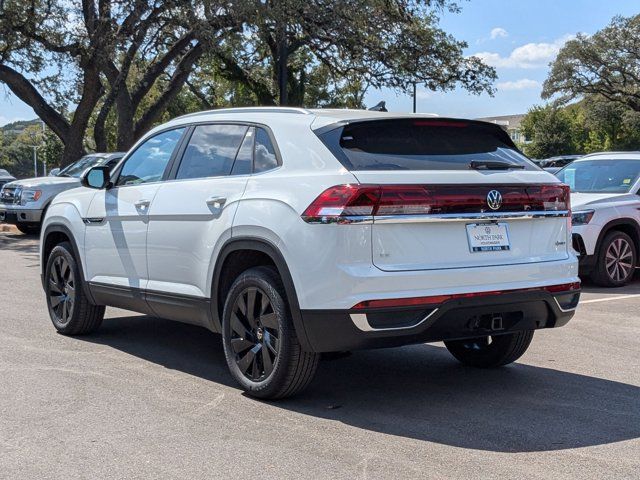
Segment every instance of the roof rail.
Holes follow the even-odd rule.
[[[594,152],[587,154],[582,155],[584,156],[600,155],[615,154],[640,154],[640,151],[634,150],[632,151],[610,151]]]
[[[303,108],[291,107],[233,107],[231,108],[225,108],[202,111],[184,115],[176,118],[179,119],[190,118],[203,115],[233,113],[288,113],[308,115],[312,113],[308,110]]]

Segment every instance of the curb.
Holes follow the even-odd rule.
[[[7,224],[0,224],[0,232],[15,233],[19,233],[18,229],[13,225]]]

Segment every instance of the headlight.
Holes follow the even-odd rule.
[[[572,225],[575,226],[584,225],[588,224],[591,220],[594,214],[595,210],[588,210],[584,211],[572,212]]]
[[[21,199],[21,204],[24,205],[27,203],[34,202],[38,201],[42,194],[42,190],[26,189],[22,191],[20,199]]]

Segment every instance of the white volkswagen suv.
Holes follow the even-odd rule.
[[[595,283],[607,287],[617,287],[625,285],[631,281],[639,264],[640,250],[640,152],[604,152],[585,156],[573,162],[557,174],[561,181],[569,185],[572,191],[571,200],[573,207],[573,246],[579,254],[581,274],[589,275]]]
[[[525,159],[500,127],[476,121],[364,111],[281,108],[251,108],[211,111],[180,117],[151,131],[138,142],[111,174],[101,166],[85,172],[82,187],[56,196],[47,213],[41,239],[42,278],[50,316],[57,331],[68,335],[90,333],[100,325],[106,306],[114,306],[164,318],[196,324],[220,333],[230,372],[244,389],[256,397],[275,398],[296,394],[311,382],[321,353],[439,341],[462,363],[480,367],[494,367],[513,362],[525,352],[536,329],[564,326],[571,318],[579,300],[578,261],[571,246],[569,188]]]

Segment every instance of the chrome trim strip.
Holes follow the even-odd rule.
[[[374,216],[355,216],[333,217],[308,217],[302,216],[303,220],[308,223],[313,224],[374,224]]]
[[[579,304],[579,302],[575,307],[568,309],[563,309],[560,305],[556,297],[552,295],[554,300],[556,303],[561,312],[565,313],[575,311],[577,308]],[[578,293],[577,291],[576,293]]]
[[[103,223],[104,222],[104,218],[96,218],[98,217],[90,218],[86,218],[86,217],[82,219],[85,224],[88,225],[98,225]]]
[[[436,308],[432,311],[425,317],[417,323],[413,325],[404,327],[376,328],[372,327],[368,322],[366,314],[350,314],[350,317],[354,324],[359,330],[367,332],[379,332],[388,331],[407,330],[412,329],[417,327],[426,321],[436,313],[440,308]]]
[[[446,214],[408,215],[375,216],[373,222],[376,223],[421,223],[451,221],[488,220],[500,220],[504,219],[515,220],[526,220],[536,218],[556,218],[569,216],[569,210],[563,210],[561,211],[532,211],[510,212],[494,212],[472,213]]]
[[[407,223],[457,222],[484,220],[500,220],[504,219],[513,220],[526,220],[538,218],[560,218],[569,216],[569,210],[561,210],[559,211],[537,211],[503,212],[463,213],[449,214],[400,215],[370,216],[319,217],[302,217],[307,223],[316,224],[372,224],[377,223],[384,224]]]

